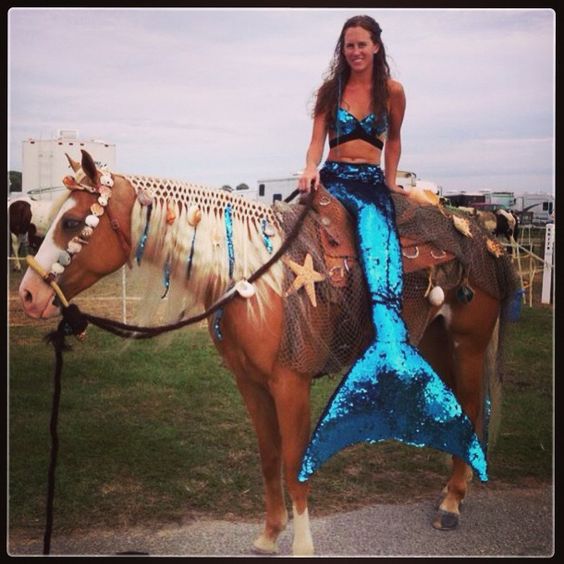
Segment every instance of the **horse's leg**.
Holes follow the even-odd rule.
[[[310,430],[310,378],[278,365],[273,372],[273,377],[271,383],[271,390],[275,401],[280,430],[282,438],[282,451],[287,488],[292,500],[294,526],[293,555],[312,555],[314,550],[310,527],[307,501],[309,490],[309,482],[300,482],[298,478],[303,456],[309,440]]]
[[[249,321],[245,304],[240,300],[234,300],[225,309],[221,326],[222,338],[218,340],[210,320],[210,334],[225,363],[235,375],[237,385],[253,424],[257,438],[264,484],[266,516],[264,529],[254,542],[255,551],[265,554],[274,554],[278,551],[277,538],[288,522],[288,514],[285,505],[282,478],[281,438],[274,400],[268,387],[269,371],[276,353],[280,335],[272,328],[266,329],[259,321],[257,325]],[[256,334],[261,334],[263,338],[260,348],[256,346]]]
[[[480,438],[485,431],[483,410],[484,400],[483,382],[486,351],[496,325],[499,312],[499,304],[496,300],[477,290],[474,299],[470,304],[465,305],[452,301],[450,314],[445,319],[450,338],[450,350],[452,355],[453,387],[456,396],[462,407],[474,425],[477,434]],[[452,456],[453,463],[451,475],[443,492],[444,496],[432,525],[439,529],[452,529],[458,526],[461,504],[467,493],[472,474],[470,467],[458,457]]]
[[[286,526],[288,519],[288,515],[285,504],[282,482],[281,440],[274,402],[268,391],[244,375],[240,376],[236,374],[237,385],[242,396],[254,426],[257,438],[261,462],[265,493],[266,518],[263,531],[254,542],[254,547],[257,552],[267,554],[274,554],[278,552],[277,539]]]
[[[21,271],[21,266],[20,262],[19,251],[20,241],[18,235],[10,233],[11,239],[11,244],[14,257],[14,262],[13,271]]]

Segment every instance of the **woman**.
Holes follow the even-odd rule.
[[[344,447],[362,441],[371,442],[392,439],[419,446],[429,446],[452,453],[467,461],[483,480],[487,479],[485,455],[470,423],[455,397],[408,340],[407,330],[401,315],[403,277],[401,253],[391,192],[406,193],[395,184],[401,149],[400,133],[406,102],[401,83],[391,79],[379,25],[370,16],[356,16],[346,21],[339,38],[329,76],[318,90],[314,114],[312,138],[307,152],[306,166],[297,186],[304,194],[322,184],[334,196],[339,199],[356,218],[357,238],[362,265],[372,302],[372,316],[376,337],[344,377],[322,414],[304,456],[299,479],[304,481],[331,456]],[[327,135],[330,147],[328,159],[318,173]],[[379,167],[384,152],[385,173]]]

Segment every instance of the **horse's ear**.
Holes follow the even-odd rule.
[[[65,155],[69,163],[69,164],[75,173],[79,170],[81,166],[78,162],[73,160],[66,152]]]
[[[82,156],[82,163],[81,165],[84,172],[93,183],[96,183],[97,179],[97,171],[94,160],[88,152],[82,149],[81,148]]]

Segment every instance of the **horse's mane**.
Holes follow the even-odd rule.
[[[272,208],[220,189],[175,180],[126,174],[125,179],[132,185],[138,195],[132,211],[132,260],[143,269],[143,284],[148,293],[144,305],[149,301],[157,306],[166,291],[168,300],[165,316],[167,321],[201,311],[205,303],[213,302],[235,282],[248,277],[264,264],[282,243],[277,218]],[[282,289],[283,268],[279,260],[255,284],[258,300],[258,314],[263,315],[269,288],[281,295]],[[201,213],[201,219],[195,227],[189,223],[188,216],[196,207]],[[266,225],[272,226],[274,235],[266,237],[264,231]],[[143,193],[151,199],[151,206],[141,204]],[[154,308],[144,308],[144,317],[154,316]],[[170,287],[165,288],[166,272],[170,272]]]

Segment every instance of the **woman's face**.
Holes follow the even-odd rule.
[[[379,49],[379,45],[373,42],[371,36],[370,32],[362,27],[350,27],[345,32],[343,46],[343,53],[346,60],[352,71],[361,72],[372,67],[373,58]]]

